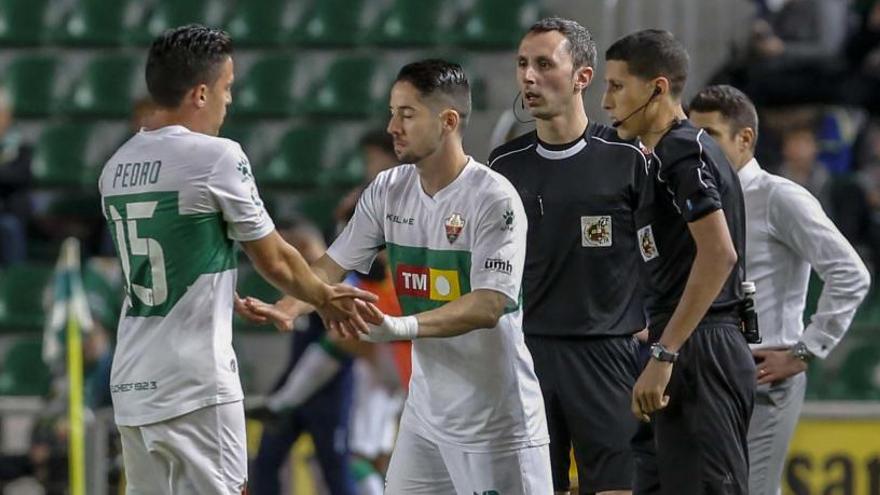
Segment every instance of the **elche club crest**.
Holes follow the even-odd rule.
[[[447,239],[450,243],[454,243],[461,233],[465,225],[465,220],[460,213],[453,213],[445,219],[444,227]]]

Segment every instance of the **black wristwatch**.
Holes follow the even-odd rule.
[[[802,361],[808,363],[814,358],[814,354],[809,350],[804,342],[797,342],[790,350],[791,354]]]
[[[662,344],[658,342],[651,345],[650,349],[650,353],[651,357],[659,361],[664,362],[674,363],[678,358],[679,352],[674,352],[668,351]]]

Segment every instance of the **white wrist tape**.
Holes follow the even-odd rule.
[[[419,329],[418,321],[415,316],[394,317],[385,315],[382,324],[376,325],[368,324],[369,330],[369,334],[365,335],[361,335],[361,339],[370,342],[384,342],[404,340],[411,340],[418,337]]]

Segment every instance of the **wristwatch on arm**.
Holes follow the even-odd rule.
[[[804,342],[798,341],[790,350],[791,354],[795,357],[806,363],[808,363],[814,358],[814,354],[809,350]]]
[[[658,342],[651,345],[650,350],[650,354],[652,358],[659,361],[664,362],[674,363],[678,358],[679,352],[674,352],[668,351],[663,345]]]

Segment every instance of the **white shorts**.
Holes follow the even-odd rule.
[[[138,427],[118,426],[121,435],[124,464],[128,495],[185,495],[194,494],[241,495],[247,481],[247,458],[244,411],[240,401],[203,408],[162,422]]]
[[[402,426],[389,466],[386,483],[385,495],[447,495],[452,494],[505,495],[548,495],[553,493],[553,489],[548,445],[521,448],[517,450],[489,453],[476,453],[463,451],[459,447],[436,444]]]
[[[402,394],[390,392],[387,386],[382,383],[371,365],[361,358],[354,362],[355,384],[349,443],[351,452],[368,459],[373,459],[382,454],[390,453],[393,449],[398,423],[404,400]]]

